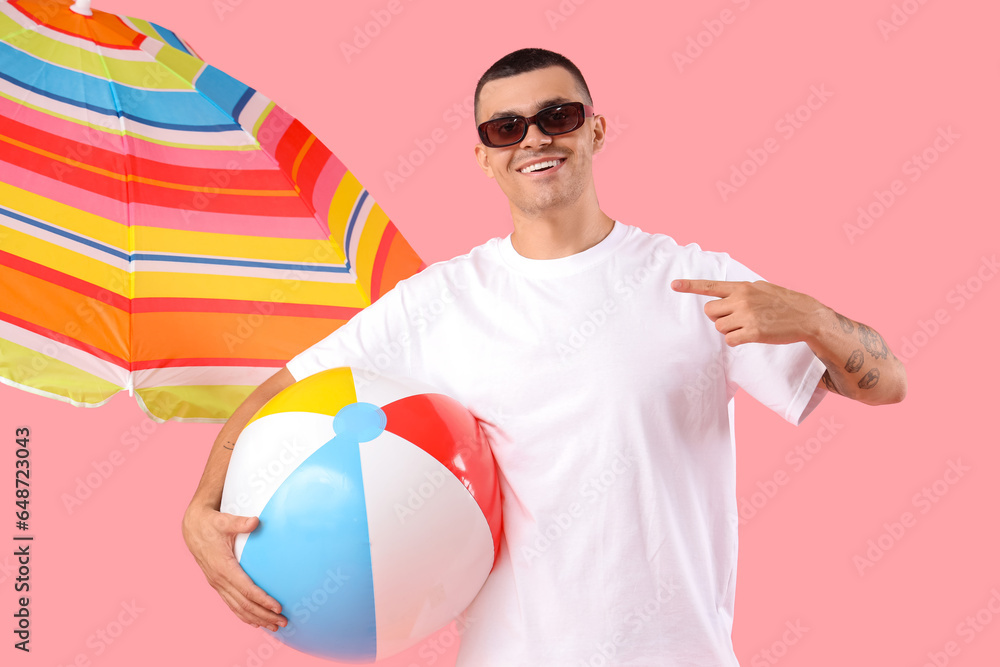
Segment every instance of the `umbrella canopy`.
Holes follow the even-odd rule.
[[[348,169],[311,132],[263,95],[204,62],[175,34],[150,22],[93,11],[92,15],[71,10],[69,0],[10,0],[0,4],[0,381],[29,391],[86,406],[99,405],[126,388],[155,419],[223,421],[254,388],[298,352],[322,338],[423,264],[390,220]]]

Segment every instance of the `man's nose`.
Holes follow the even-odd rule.
[[[536,123],[532,123],[528,125],[526,134],[520,145],[523,148],[536,148],[550,144],[552,140],[550,136],[543,133],[538,127]]]

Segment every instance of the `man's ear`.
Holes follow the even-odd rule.
[[[605,142],[607,126],[606,119],[603,115],[594,115],[594,134],[593,153],[596,154],[602,150]]]
[[[494,176],[493,170],[491,165],[484,144],[479,143],[474,146],[475,157],[480,167],[487,176],[492,179]]]

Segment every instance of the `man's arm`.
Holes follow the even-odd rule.
[[[849,319],[831,309],[824,307],[811,324],[814,333],[805,341],[827,368],[821,379],[821,384],[830,391],[870,405],[894,403],[904,400],[907,389],[906,371],[901,361],[891,352],[880,334],[866,325]]]
[[[675,291],[720,297],[705,304],[705,313],[711,318],[730,346],[751,342],[778,344],[805,342],[827,368],[820,383],[831,391],[870,405],[895,403],[904,400],[907,387],[905,367],[889,349],[881,335],[868,326],[848,319],[809,296],[763,281],[746,282],[693,280],[673,280],[672,287]]]
[[[236,560],[233,549],[237,534],[251,532],[259,522],[256,517],[242,517],[219,512],[225,479],[233,449],[239,435],[250,419],[266,402],[295,380],[286,368],[282,368],[253,391],[235,411],[223,426],[212,447],[202,476],[194,496],[183,517],[182,530],[186,544],[209,582],[239,618],[255,627],[263,626],[275,631],[281,626],[287,625],[287,619],[281,615],[279,603],[254,584]]]

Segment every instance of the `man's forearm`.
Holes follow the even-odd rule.
[[[811,296],[764,281],[720,281],[697,279],[674,279],[670,285],[675,291],[718,297],[705,303],[705,311],[730,346],[748,343],[783,344],[804,341],[828,369],[822,379],[827,389],[858,401],[873,405],[899,402],[906,396],[906,372],[901,362],[892,354],[881,335],[866,325],[851,320],[830,309]]]
[[[874,405],[900,402],[905,397],[907,385],[905,368],[888,347],[881,335],[873,329],[861,323],[849,319],[827,307],[823,307],[817,314],[812,326],[812,335],[805,341],[827,368],[822,380],[828,390],[867,404]]]
[[[220,507],[223,487],[233,449],[240,433],[255,413],[269,400],[283,389],[293,383],[294,379],[286,368],[282,368],[254,390],[234,412],[223,426],[211,449],[205,469],[190,505],[206,505],[217,511]]]

